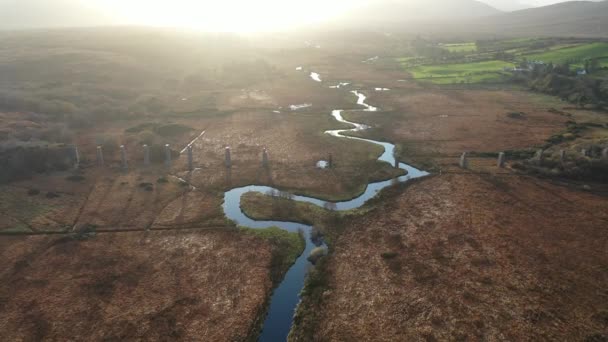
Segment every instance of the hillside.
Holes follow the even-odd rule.
[[[493,7],[503,11],[513,11],[520,10],[533,7],[521,1],[517,0],[483,0],[483,2]]]
[[[510,35],[561,36],[589,36],[604,37],[608,36],[608,2],[572,1],[544,7],[528,9],[500,15],[475,21],[470,28],[474,27],[477,32],[484,32],[501,33]]]
[[[468,19],[496,15],[502,12],[488,5],[478,1],[471,0],[385,0],[371,3],[349,12],[333,23],[338,26],[354,26],[361,27],[361,25],[374,28],[381,27],[397,27],[401,25],[408,26],[413,23],[418,23],[433,20],[443,20]]]
[[[511,12],[502,12],[484,3],[470,0],[462,0],[447,2],[440,0],[433,0],[429,2],[416,1],[392,1],[388,0],[364,7],[350,13],[332,24],[342,28],[346,27],[358,30],[380,29],[384,30],[403,31],[414,34],[462,37],[463,36],[482,38],[506,36],[543,36],[608,37],[608,2],[574,1],[536,8],[532,8]]]

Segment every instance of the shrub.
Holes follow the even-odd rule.
[[[80,182],[86,179],[85,178],[85,177],[81,175],[71,175],[67,177],[66,176],[66,180],[73,182]]]
[[[146,130],[154,130],[160,125],[157,123],[145,123],[135,126],[131,127],[125,130],[126,133],[138,133],[142,132]]]
[[[511,112],[507,114],[508,117],[514,119],[524,119],[526,117],[525,113],[521,112]]]
[[[323,234],[317,227],[313,227],[310,234],[310,241],[318,247],[322,245],[323,245]]]
[[[318,248],[313,249],[307,259],[310,262],[314,265],[322,258],[327,254],[327,252],[326,248],[320,247],[316,247]]]
[[[139,143],[142,144],[153,145],[156,141],[157,136],[154,132],[147,130],[143,131],[138,134]]]
[[[398,255],[398,253],[394,252],[385,252],[381,254],[381,257],[386,260],[388,260],[395,259]]]
[[[27,194],[30,196],[35,196],[40,194],[40,190],[36,189],[32,189],[28,190]]]
[[[168,124],[162,126],[156,127],[155,132],[159,135],[163,137],[169,137],[176,136],[189,132],[194,129],[180,124]]]
[[[46,197],[46,198],[51,199],[57,198],[61,196],[55,192],[47,192]]]

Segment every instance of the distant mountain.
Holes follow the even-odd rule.
[[[520,10],[525,9],[532,7],[522,1],[514,0],[480,0],[489,5],[502,11],[508,11],[508,12]]]
[[[415,34],[432,35],[448,37],[489,38],[487,37],[513,36],[608,37],[608,1],[595,2],[587,1],[575,1],[559,3],[554,5],[508,12],[502,12],[484,3],[471,0],[384,0],[359,9],[334,23],[338,27],[345,27],[360,31],[369,30],[403,31]],[[483,0],[490,3],[495,0]]]
[[[87,5],[85,1],[73,0],[0,0],[0,29],[44,28],[53,27],[69,27],[110,25],[115,23],[111,16],[104,13],[97,8]]]
[[[469,29],[478,32],[483,32],[513,35],[556,36],[608,37],[608,1],[597,2],[583,1],[571,1],[543,7],[533,8],[475,20],[470,23]]]
[[[392,26],[396,24],[434,20],[445,20],[466,19],[490,16],[500,14],[500,11],[482,2],[473,0],[379,0],[351,11],[334,21],[335,26],[353,25],[368,26],[379,26],[383,27]]]

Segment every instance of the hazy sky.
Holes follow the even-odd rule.
[[[356,6],[368,0],[256,0],[170,0],[94,0],[96,6],[115,13],[127,20],[138,24],[155,25],[184,26],[209,30],[228,31],[255,31],[284,28],[326,20],[342,12],[347,8]]]
[[[184,26],[209,30],[256,31],[280,28],[284,28],[326,20],[344,11],[345,9],[355,7],[372,0],[255,0],[153,0],[78,0],[87,3],[96,5],[119,15],[125,19],[139,24],[156,25]],[[532,6],[545,5],[564,1],[556,0],[480,0],[489,4],[503,2],[521,3]]]
[[[262,31],[283,29],[325,21],[362,4],[375,2],[379,0],[0,0],[0,10],[9,8],[8,18],[18,22],[21,16],[35,18],[41,21],[51,17],[53,11],[78,16],[82,11],[70,11],[65,8],[83,8],[105,13],[104,18],[110,18],[110,23],[142,25],[187,27],[197,29],[217,31]],[[498,8],[510,10],[521,8],[521,4],[532,6],[545,5],[564,1],[554,0],[480,0]],[[92,21],[92,25],[101,24]],[[89,18],[81,18],[86,22]]]

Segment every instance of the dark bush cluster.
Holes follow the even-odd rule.
[[[17,147],[5,150],[0,152],[0,163],[3,167],[0,170],[0,182],[6,182],[28,178],[35,174],[57,171],[65,171],[74,166],[74,162],[73,148],[63,145],[58,146],[32,147]]]

